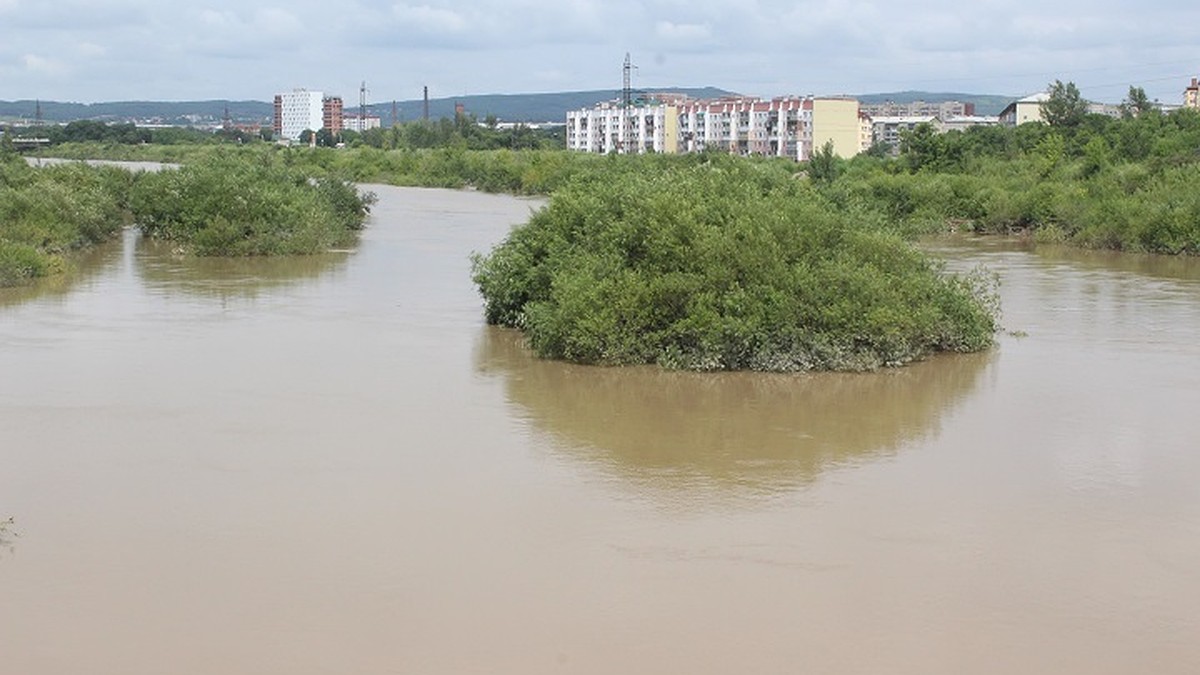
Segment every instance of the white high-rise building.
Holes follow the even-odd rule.
[[[323,92],[296,89],[289,93],[277,94],[274,98],[274,132],[277,138],[298,141],[305,130],[316,132],[324,126],[323,113]]]

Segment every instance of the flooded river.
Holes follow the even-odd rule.
[[[358,250],[299,260],[235,261],[179,259],[133,235],[88,257],[71,276],[34,289],[0,290],[0,521],[14,517],[13,533],[0,537],[0,672],[22,675],[712,673],[1065,674],[1200,673],[1200,261],[1020,249],[1010,242],[965,240],[932,245],[956,269],[983,263],[1000,275],[1006,332],[991,353],[940,357],[899,370],[863,375],[698,374],[572,366],[531,358],[513,333],[484,326],[467,254],[488,249],[537,204],[478,193],[376,187],[380,199]]]

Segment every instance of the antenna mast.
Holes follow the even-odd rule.
[[[359,113],[359,120],[358,129],[359,133],[363,133],[365,130],[366,108],[366,99],[368,91],[365,81],[362,81],[360,88]]]
[[[623,107],[631,107],[632,103],[632,87],[631,78],[632,66],[630,54],[627,52],[625,56],[623,71],[623,79],[622,102]]]

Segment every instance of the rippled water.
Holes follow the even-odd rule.
[[[1001,277],[1006,332],[991,353],[941,357],[900,370],[861,375],[699,374],[573,366],[533,359],[513,332],[485,327],[467,255],[491,247],[537,203],[475,193],[376,187],[381,199],[358,250],[299,260],[231,261],[181,259],[132,235],[82,261],[74,274],[36,289],[0,290],[0,518],[16,518],[0,546],[0,673],[291,673],[1200,673],[1200,457],[1192,415],[1200,408],[1200,270],[1196,261],[1044,250],[993,240],[955,240],[930,246],[959,270],[983,263]]]

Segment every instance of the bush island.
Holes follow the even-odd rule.
[[[487,255],[474,256],[474,278],[484,298],[487,322],[524,329],[531,347],[541,356],[595,364],[657,363],[668,367],[704,370],[863,370],[904,363],[940,350],[975,351],[991,345],[998,320],[986,284],[947,275],[924,254],[884,229],[878,213],[837,211],[808,185],[793,179],[775,165],[703,158],[659,166],[659,171],[623,171],[618,164],[579,177],[553,194],[549,204]]]
[[[134,219],[147,236],[174,241],[200,255],[244,256],[248,255],[311,254],[351,243],[363,225],[374,195],[360,194],[352,184],[333,176],[311,179],[300,169],[288,166],[277,156],[265,152],[250,157],[216,156],[205,158],[177,169],[139,175],[130,194],[130,208]]]

